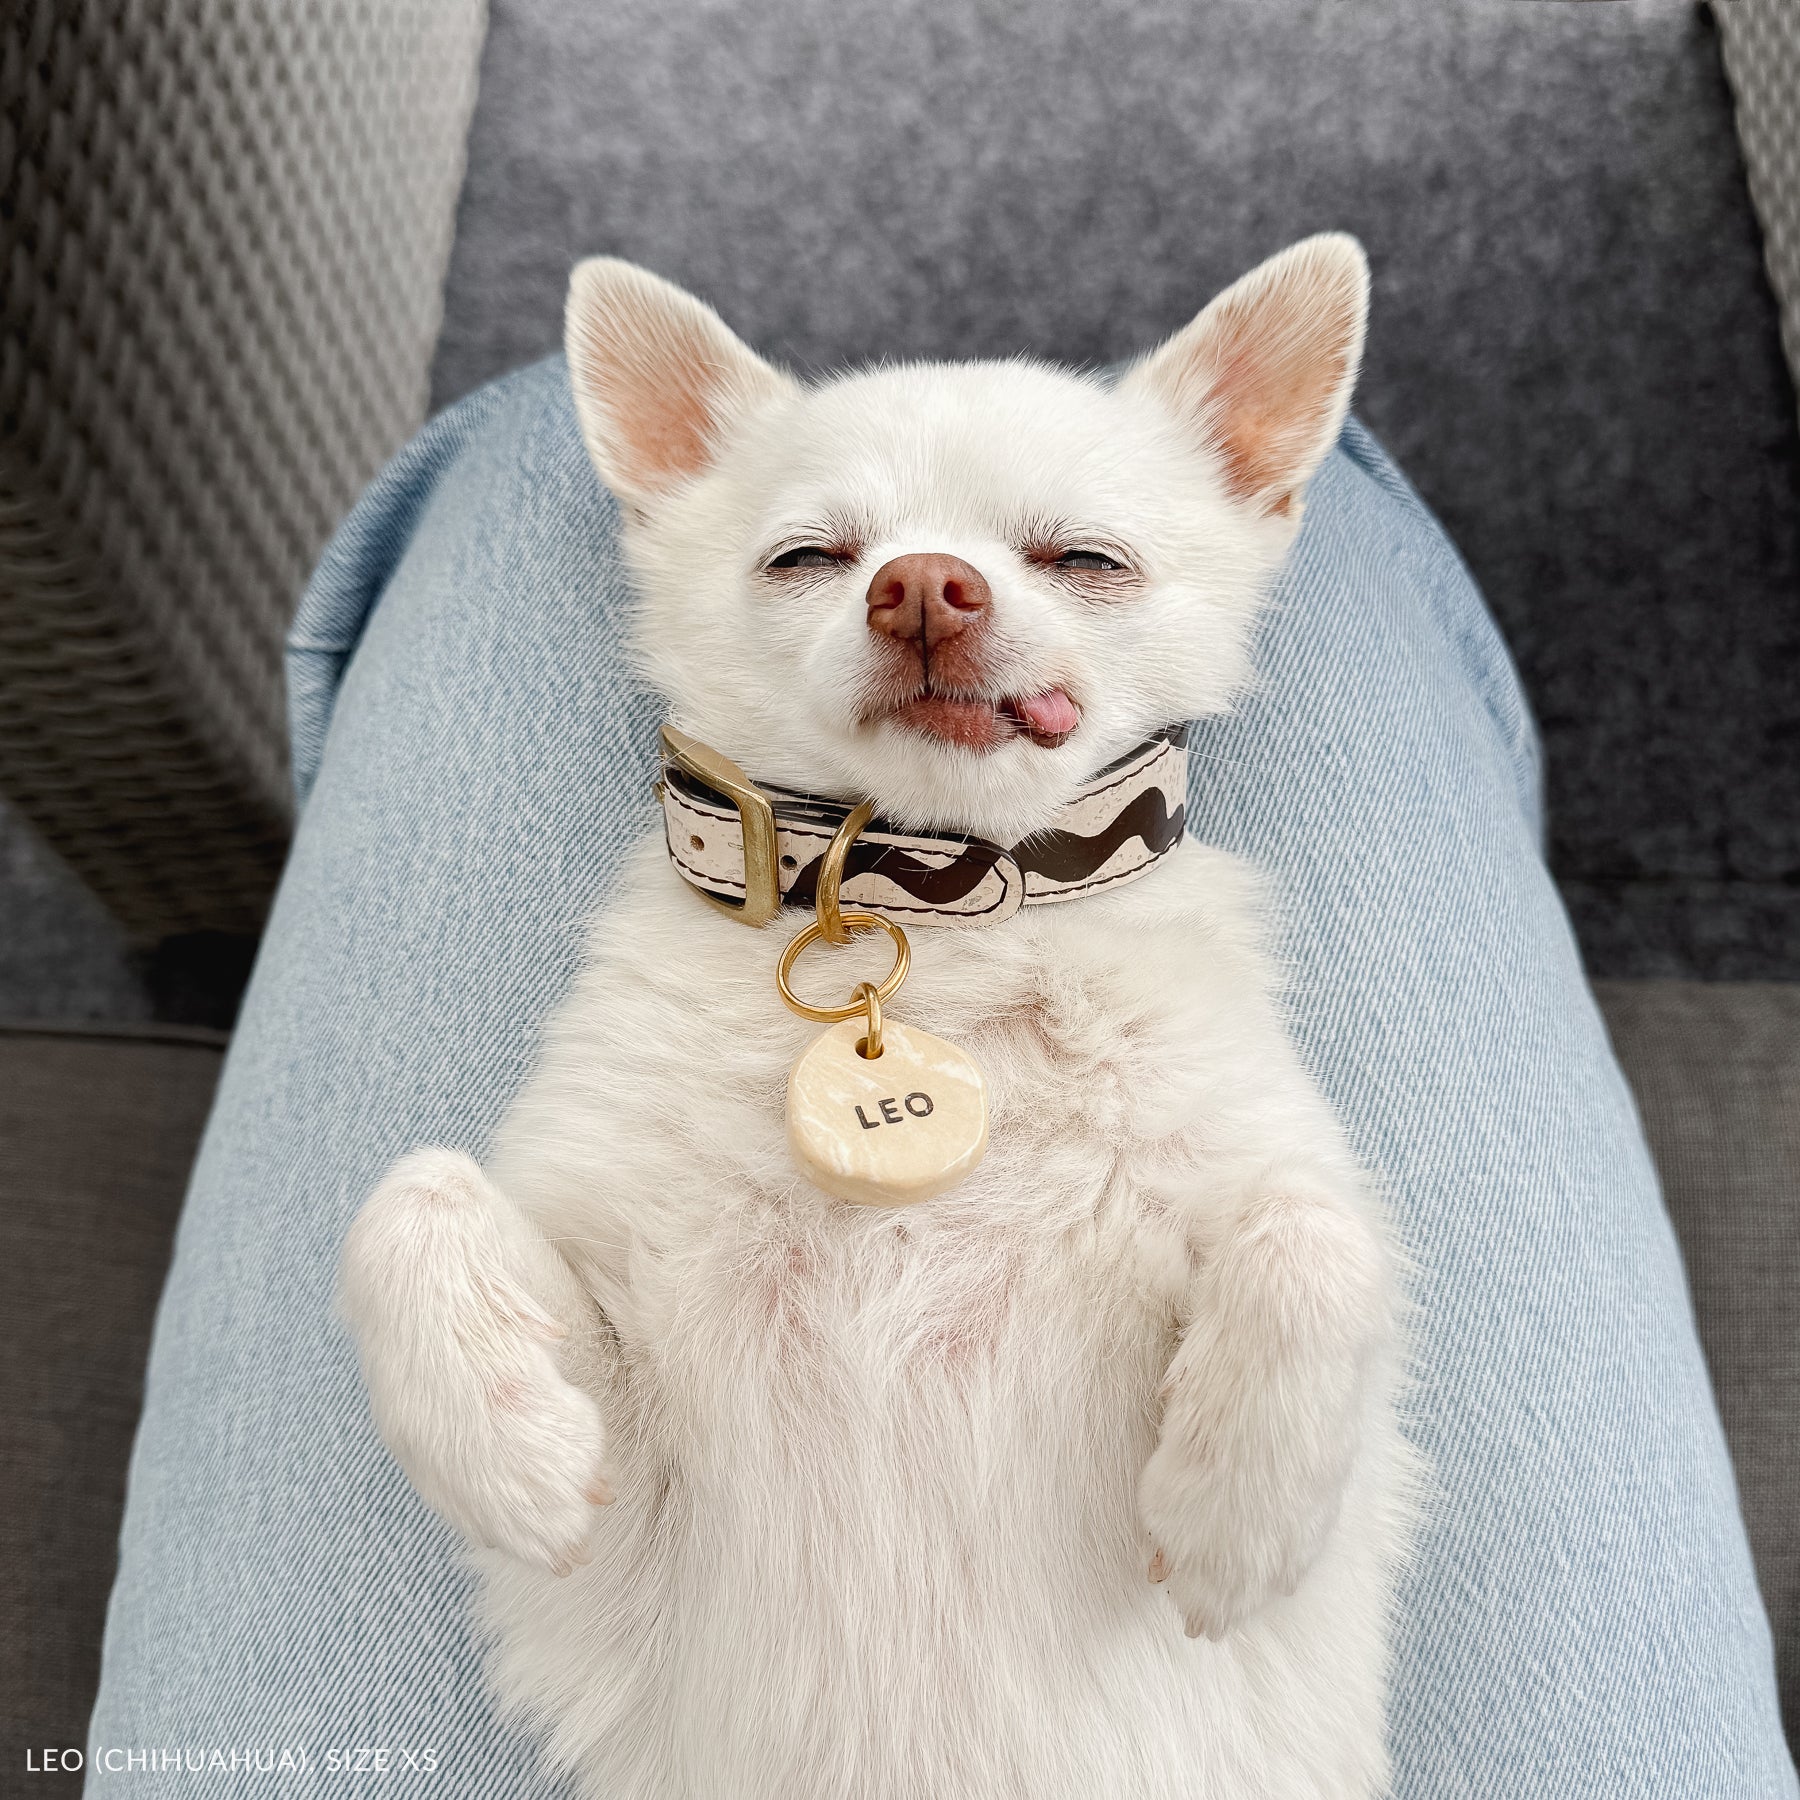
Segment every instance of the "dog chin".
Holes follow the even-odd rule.
[[[977,747],[935,732],[924,732],[891,717],[864,738],[862,779],[854,783],[874,798],[880,815],[903,827],[967,832],[1009,846],[1049,826],[1087,771],[1064,747],[1042,748],[1017,728],[1006,726],[988,743]]]

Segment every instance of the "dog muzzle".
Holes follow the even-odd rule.
[[[1086,781],[1048,829],[1010,847],[964,834],[901,831],[876,818],[865,824],[848,848],[840,882],[842,903],[906,925],[982,926],[1005,921],[1025,906],[1062,903],[1140,879],[1168,856],[1184,835],[1188,731],[1184,724],[1158,733]],[[667,724],[661,730],[663,766],[656,790],[663,809],[669,858],[683,879],[705,898],[747,924],[761,926],[786,906],[813,906],[824,855],[853,809],[839,802],[753,783],[734,762]]]

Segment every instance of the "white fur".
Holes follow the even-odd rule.
[[[655,840],[631,864],[483,1169],[446,1149],[408,1156],[369,1199],[345,1249],[344,1294],[382,1434],[430,1504],[478,1543],[496,1686],[598,1800],[923,1800],[972,1795],[1025,1800],[1344,1800],[1383,1793],[1388,1606],[1408,1537],[1414,1463],[1394,1420],[1402,1358],[1393,1254],[1383,1212],[1285,1034],[1256,877],[1226,854],[1189,843],[1145,882],[977,931],[915,933],[914,973],[890,1010],[971,1050],[991,1084],[991,1148],[979,1171],[945,1198],[898,1212],[831,1202],[796,1176],[782,1133],[785,1072],[816,1030],[778,1004],[773,965],[796,920],[749,932],[684,888]],[[1294,313],[1339,356],[1310,393],[1285,370],[1287,466],[1253,493],[1230,477],[1260,396],[1231,390],[1199,320],[1118,388],[1024,364],[882,370],[803,391],[756,360],[693,300],[622,264],[582,265],[571,295],[572,358],[589,446],[630,507],[627,548],[643,594],[639,649],[679,722],[765,779],[878,801],[887,816],[1015,839],[1043,825],[1080,779],[1160,724],[1223,708],[1244,678],[1253,613],[1291,539],[1305,482],[1340,424],[1361,341],[1364,276],[1353,244],[1324,238],[1251,277],[1249,334],[1280,335]],[[1013,740],[982,756],[853,716],[869,644],[861,594],[872,568],[906,549],[948,550],[977,565],[994,590],[995,695],[1065,685],[1084,715],[1068,745]],[[1141,579],[1121,598],[1080,595],[1017,552],[1026,516],[1126,549]],[[615,353],[653,394],[658,356],[701,358],[683,377],[707,402],[683,467],[606,371]],[[762,571],[774,548],[849,522],[861,548],[855,566],[778,582]],[[865,943],[806,962],[808,985],[847,991],[881,956]]]

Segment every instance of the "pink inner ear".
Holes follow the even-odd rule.
[[[1242,501],[1261,496],[1271,511],[1285,515],[1291,508],[1293,490],[1308,472],[1349,370],[1356,304],[1339,280],[1309,272],[1221,302],[1174,377],[1176,386],[1196,403],[1208,438],[1220,455],[1228,491]]]
[[[715,415],[724,379],[713,346],[689,322],[625,303],[607,317],[604,337],[590,327],[583,334],[585,375],[613,425],[613,451],[630,483],[650,492],[665,489],[700,471],[711,459]]]
[[[1239,499],[1276,492],[1285,502],[1311,447],[1327,425],[1334,399],[1347,373],[1348,334],[1341,321],[1306,313],[1292,294],[1281,297],[1276,318],[1265,317],[1269,307],[1247,307],[1222,321],[1213,392],[1213,417],[1230,489]],[[1307,296],[1314,308],[1330,307],[1330,295],[1314,292]]]

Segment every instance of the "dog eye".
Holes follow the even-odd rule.
[[[772,559],[767,566],[769,570],[784,570],[837,567],[849,560],[842,552],[815,545],[806,545],[789,550]]]
[[[1122,572],[1124,565],[1104,553],[1088,550],[1069,550],[1056,558],[1056,567],[1078,571]]]

